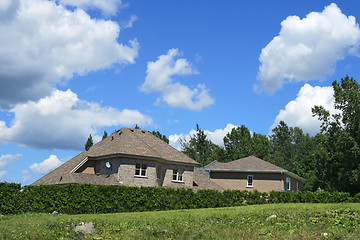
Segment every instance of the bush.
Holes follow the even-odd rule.
[[[83,184],[51,185],[31,186],[27,186],[22,189],[20,184],[10,183],[0,183],[0,214],[14,214],[28,212],[46,212],[50,213],[54,211],[70,214],[103,213],[128,212],[154,211],[199,208],[207,208],[237,206],[252,204],[277,203],[294,203],[298,202],[309,203],[323,203],[360,202],[360,192],[352,198],[348,192],[311,192],[307,191],[296,193],[293,191],[272,191],[268,193],[253,191],[228,190],[221,192],[214,190],[199,190],[195,193],[192,189],[178,188],[180,189],[157,187],[142,187],[110,186]]]

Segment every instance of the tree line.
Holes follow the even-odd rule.
[[[196,132],[187,141],[184,137],[180,142],[183,152],[203,166],[215,160],[221,162],[227,162],[253,155],[292,172],[306,179],[301,189],[312,191],[320,189],[328,191],[346,191],[354,194],[360,192],[360,91],[359,84],[352,78],[347,76],[339,81],[332,82],[335,102],[333,106],[341,112],[337,114],[331,114],[322,106],[316,106],[312,108],[313,117],[317,117],[321,123],[321,130],[315,136],[311,136],[298,127],[289,127],[283,120],[274,128],[268,136],[251,132],[246,126],[242,125],[232,129],[223,139],[223,146],[218,146],[208,139],[204,131],[196,124]]]
[[[314,191],[320,189],[327,191],[345,191],[354,194],[360,192],[360,86],[352,77],[348,76],[332,83],[335,101],[333,106],[341,113],[331,114],[322,106],[316,106],[312,108],[313,117],[317,117],[321,123],[321,130],[315,136],[311,136],[298,127],[291,127],[281,120],[268,136],[253,132],[243,125],[234,128],[224,137],[222,146],[217,145],[208,139],[204,131],[196,123],[196,133],[190,136],[190,140],[180,139],[181,151],[204,166],[214,161],[228,162],[252,155],[260,158],[292,172],[306,179],[302,186],[302,190]],[[168,138],[157,131],[151,131],[152,134],[168,143]],[[88,150],[93,144],[92,137],[90,134],[84,149]],[[106,131],[104,131],[103,139],[107,137]],[[140,128],[137,124],[134,128]]]

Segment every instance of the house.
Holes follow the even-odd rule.
[[[267,192],[272,190],[279,191],[300,191],[301,183],[304,179],[291,172],[258,158],[253,156],[247,157],[230,162],[224,163],[217,162],[215,161],[204,167],[201,171],[211,180],[218,185],[225,189],[252,190],[257,190],[261,192]]]
[[[208,188],[221,190],[221,188],[202,175],[194,171],[194,167],[198,167],[200,164],[147,131],[139,129],[122,128],[103,140],[91,147],[88,151],[84,151],[33,183],[32,185],[64,184],[77,183],[86,183],[102,185],[150,186],[174,187],[175,188],[181,187],[198,189],[201,188]]]
[[[251,190],[256,189],[260,191],[279,190],[292,190],[299,189],[302,178],[281,168],[254,157],[250,157],[227,163],[214,162],[201,169],[200,164],[147,131],[139,129],[122,128],[91,147],[88,151],[84,151],[33,183],[32,185],[67,184],[87,183],[101,185],[149,186],[180,188],[205,189],[213,189],[221,191],[229,189]]]

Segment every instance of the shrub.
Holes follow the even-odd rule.
[[[180,189],[157,187],[142,187],[110,186],[83,184],[51,185],[31,186],[27,186],[22,189],[20,184],[10,183],[0,183],[0,214],[14,214],[28,212],[51,212],[56,211],[69,214],[100,213],[131,212],[184,209],[197,208],[207,208],[237,206],[252,204],[277,203],[293,203],[297,202],[310,203],[321,203],[360,202],[360,192],[352,198],[348,192],[311,192],[307,191],[296,193],[293,191],[272,191],[268,193],[253,191],[228,190],[221,192],[214,190],[199,190],[195,193],[192,189],[178,188]]]

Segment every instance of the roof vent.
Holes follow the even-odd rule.
[[[119,135],[123,134],[122,133],[122,132],[123,131],[119,132]]]
[[[62,177],[61,175],[59,181],[62,181]]]
[[[145,130],[141,130],[141,132],[145,134]]]
[[[113,135],[112,137],[111,135],[111,142],[114,138]]]
[[[132,132],[134,132],[134,130],[132,129],[129,130]]]

